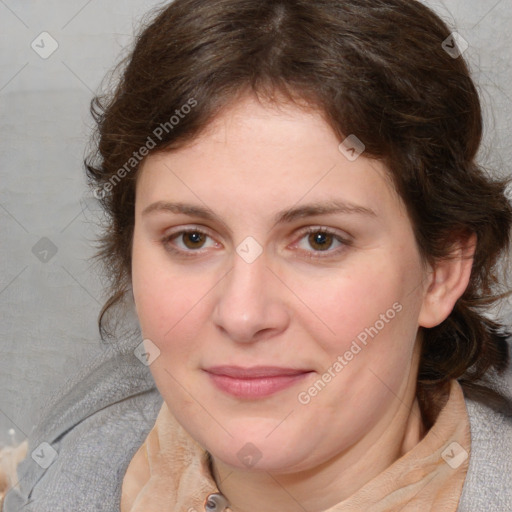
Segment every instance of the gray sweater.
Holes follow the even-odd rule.
[[[18,466],[19,489],[11,489],[6,496],[3,512],[89,512],[93,511],[118,512],[123,478],[129,463],[153,426],[162,404],[162,398],[157,389],[149,369],[136,358],[131,348],[119,350],[109,346],[72,378],[66,387],[45,406],[46,414],[30,434],[27,456]],[[506,416],[476,402],[466,399],[471,428],[472,448],[469,467],[460,502],[458,512],[512,512],[512,417]]]

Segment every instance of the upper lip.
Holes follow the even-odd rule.
[[[228,377],[244,379],[283,376],[288,376],[297,375],[310,372],[311,370],[269,366],[237,367],[239,366],[217,366],[211,367],[205,369],[206,372],[216,375],[228,376]]]

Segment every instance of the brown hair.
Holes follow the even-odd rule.
[[[107,335],[106,313],[130,291],[131,245],[133,231],[136,175],[143,154],[176,148],[197,136],[221,110],[246,91],[276,102],[277,93],[297,102],[304,101],[323,114],[341,141],[351,133],[365,143],[365,156],[380,159],[387,165],[392,181],[407,207],[421,254],[426,262],[448,257],[454,239],[475,232],[478,239],[470,283],[446,321],[424,332],[418,380],[420,393],[431,386],[444,384],[457,377],[467,390],[479,388],[476,384],[492,369],[502,373],[509,363],[507,334],[499,323],[485,316],[486,309],[498,299],[497,265],[500,256],[509,248],[512,208],[504,193],[506,182],[491,178],[475,161],[482,135],[482,121],[479,97],[464,59],[445,50],[451,31],[439,17],[417,0],[179,0],[160,8],[138,37],[132,53],[121,63],[123,72],[112,95],[95,97],[90,107],[98,126],[98,150],[86,160],[88,174],[110,219],[101,241],[100,255],[111,279],[111,295],[100,314],[100,332]]]

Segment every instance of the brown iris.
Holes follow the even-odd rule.
[[[204,243],[206,235],[205,234],[196,231],[192,232],[188,232],[181,235],[183,237],[183,241],[186,247],[190,249],[196,249],[201,247]]]
[[[321,250],[325,250],[329,248],[332,244],[333,240],[333,235],[328,233],[319,232],[309,233],[308,240],[309,242],[314,249]]]

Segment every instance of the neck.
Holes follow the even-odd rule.
[[[426,432],[422,421],[420,408],[415,395],[415,387],[414,382],[408,382],[402,394],[394,403],[395,407],[384,417],[355,445],[317,466],[301,472],[289,473],[243,470],[229,466],[214,458],[212,460],[214,477],[220,490],[229,501],[231,509],[235,512],[266,512],[270,510],[279,510],[283,512],[324,511],[343,501],[409,451],[423,438]]]

